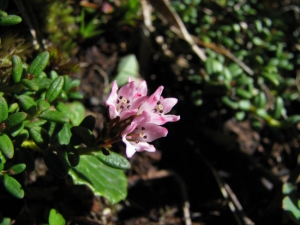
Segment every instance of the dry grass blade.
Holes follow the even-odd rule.
[[[171,29],[177,34],[183,38],[184,40],[188,42],[192,49],[195,53],[202,61],[206,61],[207,58],[205,54],[203,49],[199,48],[199,47],[194,41],[191,35],[190,35],[181,19],[178,15],[172,8],[172,7],[168,1],[164,0],[150,0],[150,3],[160,14],[165,19],[171,24]]]

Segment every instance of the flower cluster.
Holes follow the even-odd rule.
[[[126,151],[127,157],[131,157],[136,152],[144,151],[155,152],[155,147],[148,143],[161,137],[165,137],[169,131],[165,128],[160,126],[168,122],[174,122],[179,120],[181,116],[171,115],[166,115],[177,102],[177,98],[163,98],[161,94],[163,90],[163,86],[158,87],[156,91],[151,96],[147,96],[147,85],[145,81],[142,81],[138,86],[135,82],[128,78],[128,83],[119,89],[115,80],[112,85],[112,90],[106,102],[108,109],[110,119],[120,125],[114,127],[122,128],[118,132],[122,140],[126,145]]]

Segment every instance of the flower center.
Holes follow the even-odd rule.
[[[130,100],[127,99],[122,96],[119,96],[116,102],[117,108],[118,111],[121,112],[125,109],[129,109],[130,107],[129,102],[130,104]]]
[[[140,142],[138,141],[142,141],[141,138],[144,139],[148,138],[147,137],[146,133],[144,132],[145,128],[143,126],[141,129],[138,128],[137,127],[135,131],[126,137],[128,141],[133,141],[137,144]],[[142,131],[140,133],[139,129],[140,130]]]
[[[154,113],[158,113],[159,114],[163,113],[163,108],[164,110],[163,106],[160,101],[158,101],[155,108],[153,109]]]

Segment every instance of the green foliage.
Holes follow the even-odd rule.
[[[81,10],[80,21],[80,25],[79,34],[80,34],[82,38],[87,39],[94,37],[102,33],[103,31],[99,29],[99,25],[101,24],[100,15],[98,14],[95,15],[90,21],[86,22],[86,18],[85,13],[86,15],[86,11],[84,8]]]
[[[95,157],[93,156],[81,156],[79,165],[71,169],[70,173],[75,182],[75,183],[88,185],[93,191],[97,195],[104,196],[112,203],[116,203],[126,198],[127,192],[127,180],[125,175],[123,171],[118,169],[114,169],[104,164]]]
[[[22,173],[26,168],[30,171],[34,169],[34,164],[32,156],[28,155],[28,151],[36,151],[41,154],[48,169],[57,176],[63,178],[70,173],[74,178],[74,182],[88,184],[98,194],[103,195],[114,203],[126,197],[126,178],[123,172],[115,169],[130,169],[130,163],[123,157],[116,153],[111,152],[107,155],[102,154],[102,149],[97,147],[98,140],[94,136],[93,131],[95,124],[95,118],[91,116],[85,118],[85,108],[79,101],[68,102],[72,99],[79,99],[83,96],[78,92],[79,80],[73,80],[67,75],[60,75],[54,70],[48,69],[51,58],[55,60],[61,58],[56,50],[41,52],[28,67],[17,54],[12,56],[12,66],[10,78],[5,86],[0,87],[0,175],[1,183],[8,193],[17,198],[23,198],[24,192],[21,183],[12,176]],[[51,209],[49,220],[49,224],[65,224],[65,221]],[[117,184],[115,188],[108,188],[113,184]],[[81,157],[86,154],[95,156]],[[112,174],[115,179],[110,179]],[[102,175],[100,171],[106,171]],[[90,173],[95,175],[90,177]]]
[[[49,214],[49,218],[48,219],[49,225],[65,225],[66,223],[66,222],[62,215],[55,209],[51,209]]]
[[[284,197],[282,201],[282,207],[283,209],[286,213],[296,224],[300,224],[300,200],[297,196],[297,192],[295,189],[294,185],[293,185],[290,183],[284,183],[282,187],[282,192],[284,196]]]
[[[3,0],[3,2],[0,8],[0,26],[8,26],[15,25],[21,22],[22,20],[22,18],[16,15],[12,15],[5,12],[6,8],[8,4],[9,3],[5,0]]]
[[[187,1],[182,2],[172,1],[171,3],[186,23],[188,28],[202,43],[207,55],[207,60],[203,63],[205,74],[194,73],[187,75],[187,79],[194,83],[198,84],[199,90],[193,90],[192,97],[194,104],[200,105],[212,98],[217,98],[229,109],[234,113],[237,120],[251,119],[253,128],[260,130],[266,125],[284,130],[295,126],[297,120],[289,119],[292,115],[287,114],[287,108],[292,101],[299,101],[299,93],[293,69],[300,62],[296,61],[300,56],[293,46],[287,43],[297,43],[298,31],[289,31],[290,36],[283,35],[288,29],[285,23],[290,23],[289,18],[280,19],[271,14],[261,13],[262,3],[255,1],[248,1],[242,4],[237,1],[230,1],[205,1],[197,2],[199,9],[193,7],[193,13],[187,9],[194,5],[196,1]],[[200,11],[205,8],[214,10]],[[198,20],[197,26],[192,25]]]
[[[116,80],[118,85],[121,86],[127,83],[128,76],[129,77],[135,78],[138,74],[138,62],[135,56],[136,55],[131,54],[121,58],[117,68],[117,75],[115,79]]]

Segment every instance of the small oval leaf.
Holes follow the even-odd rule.
[[[3,184],[7,191],[15,197],[20,199],[24,197],[24,191],[20,183],[14,178],[6,174],[4,174],[4,180]]]
[[[43,99],[41,99],[37,101],[37,105],[38,111],[42,111],[41,112],[48,110],[50,107],[50,106],[49,102],[48,102]]]
[[[90,130],[91,131],[93,131],[95,126],[96,120],[97,119],[93,116],[91,115],[87,115],[89,116],[86,116],[82,122],[81,122],[79,126],[84,127]]]
[[[5,26],[15,25],[21,22],[22,20],[22,18],[16,15],[9,15],[5,17],[0,17],[0,25]]]
[[[66,223],[66,222],[62,215],[55,209],[51,209],[50,212],[48,220],[49,224],[50,225],[65,225]]]
[[[42,112],[38,117],[42,119],[59,123],[65,123],[69,122],[69,119],[65,114],[58,111],[54,111],[48,110],[49,111]]]
[[[48,133],[45,129],[44,129],[40,127],[37,126],[30,128],[29,133],[32,139],[37,146],[42,149],[46,149],[47,148],[50,141],[50,137]]]
[[[1,151],[0,152],[0,172],[3,170],[5,162],[6,162],[6,160]]]
[[[16,137],[18,135],[23,131],[24,127],[24,123],[22,122],[14,126],[9,129],[10,134],[12,137]]]
[[[68,168],[66,164],[58,155],[51,151],[46,151],[46,152],[43,156],[44,161],[49,170],[59,177],[66,177],[68,174]]]
[[[8,106],[6,101],[4,97],[0,96],[0,123],[7,119],[8,115]]]
[[[40,90],[47,89],[51,83],[52,82],[51,79],[47,78],[48,77],[45,77],[41,78],[35,78],[31,80],[34,84],[35,83],[38,87],[39,92]]]
[[[12,76],[14,83],[16,83],[20,82],[22,75],[23,70],[23,66],[22,61],[20,57],[16,55],[13,55],[12,58]]]
[[[21,173],[22,172],[26,169],[26,165],[23,163],[19,164],[17,164],[13,166],[7,170],[7,173],[12,176],[12,175],[16,175]]]
[[[25,90],[37,91],[39,88],[38,84],[33,81],[34,80],[26,79],[22,79],[21,82],[27,89]]]
[[[50,85],[49,88],[46,93],[45,99],[50,103],[56,99],[60,94],[63,88],[64,82],[64,78],[62,76],[58,76]]]
[[[94,150],[98,152],[93,152],[93,155],[99,160],[105,164],[109,166],[114,168],[119,169],[125,170],[130,169],[131,166],[129,162],[126,158],[119,154],[112,151],[110,151],[106,149],[109,153],[108,156],[105,152],[105,155],[100,148],[99,150]]]
[[[27,116],[28,115],[24,112],[17,112],[12,114],[7,118],[6,122],[5,120],[6,128],[9,129],[19,124],[25,120]]]
[[[71,166],[74,167],[78,165],[80,160],[80,156],[77,149],[73,148],[75,149],[71,149],[73,150],[68,152],[67,153],[68,160]]]
[[[32,97],[25,95],[21,95],[19,96],[18,97],[19,105],[26,111],[31,114],[34,114],[36,111],[36,104],[32,98]]]
[[[29,67],[27,73],[31,74],[35,76],[39,76],[40,73],[44,70],[48,63],[49,59],[49,52],[47,51],[40,53],[33,61]]]
[[[94,146],[96,141],[95,137],[92,132],[88,129],[84,127],[76,126],[71,128],[72,136],[71,141],[73,144],[73,140],[74,138],[80,140],[82,141],[79,143],[83,143],[87,146]]]
[[[14,148],[13,144],[11,140],[6,134],[2,134],[0,137],[0,150],[6,158],[12,158],[14,154]]]

